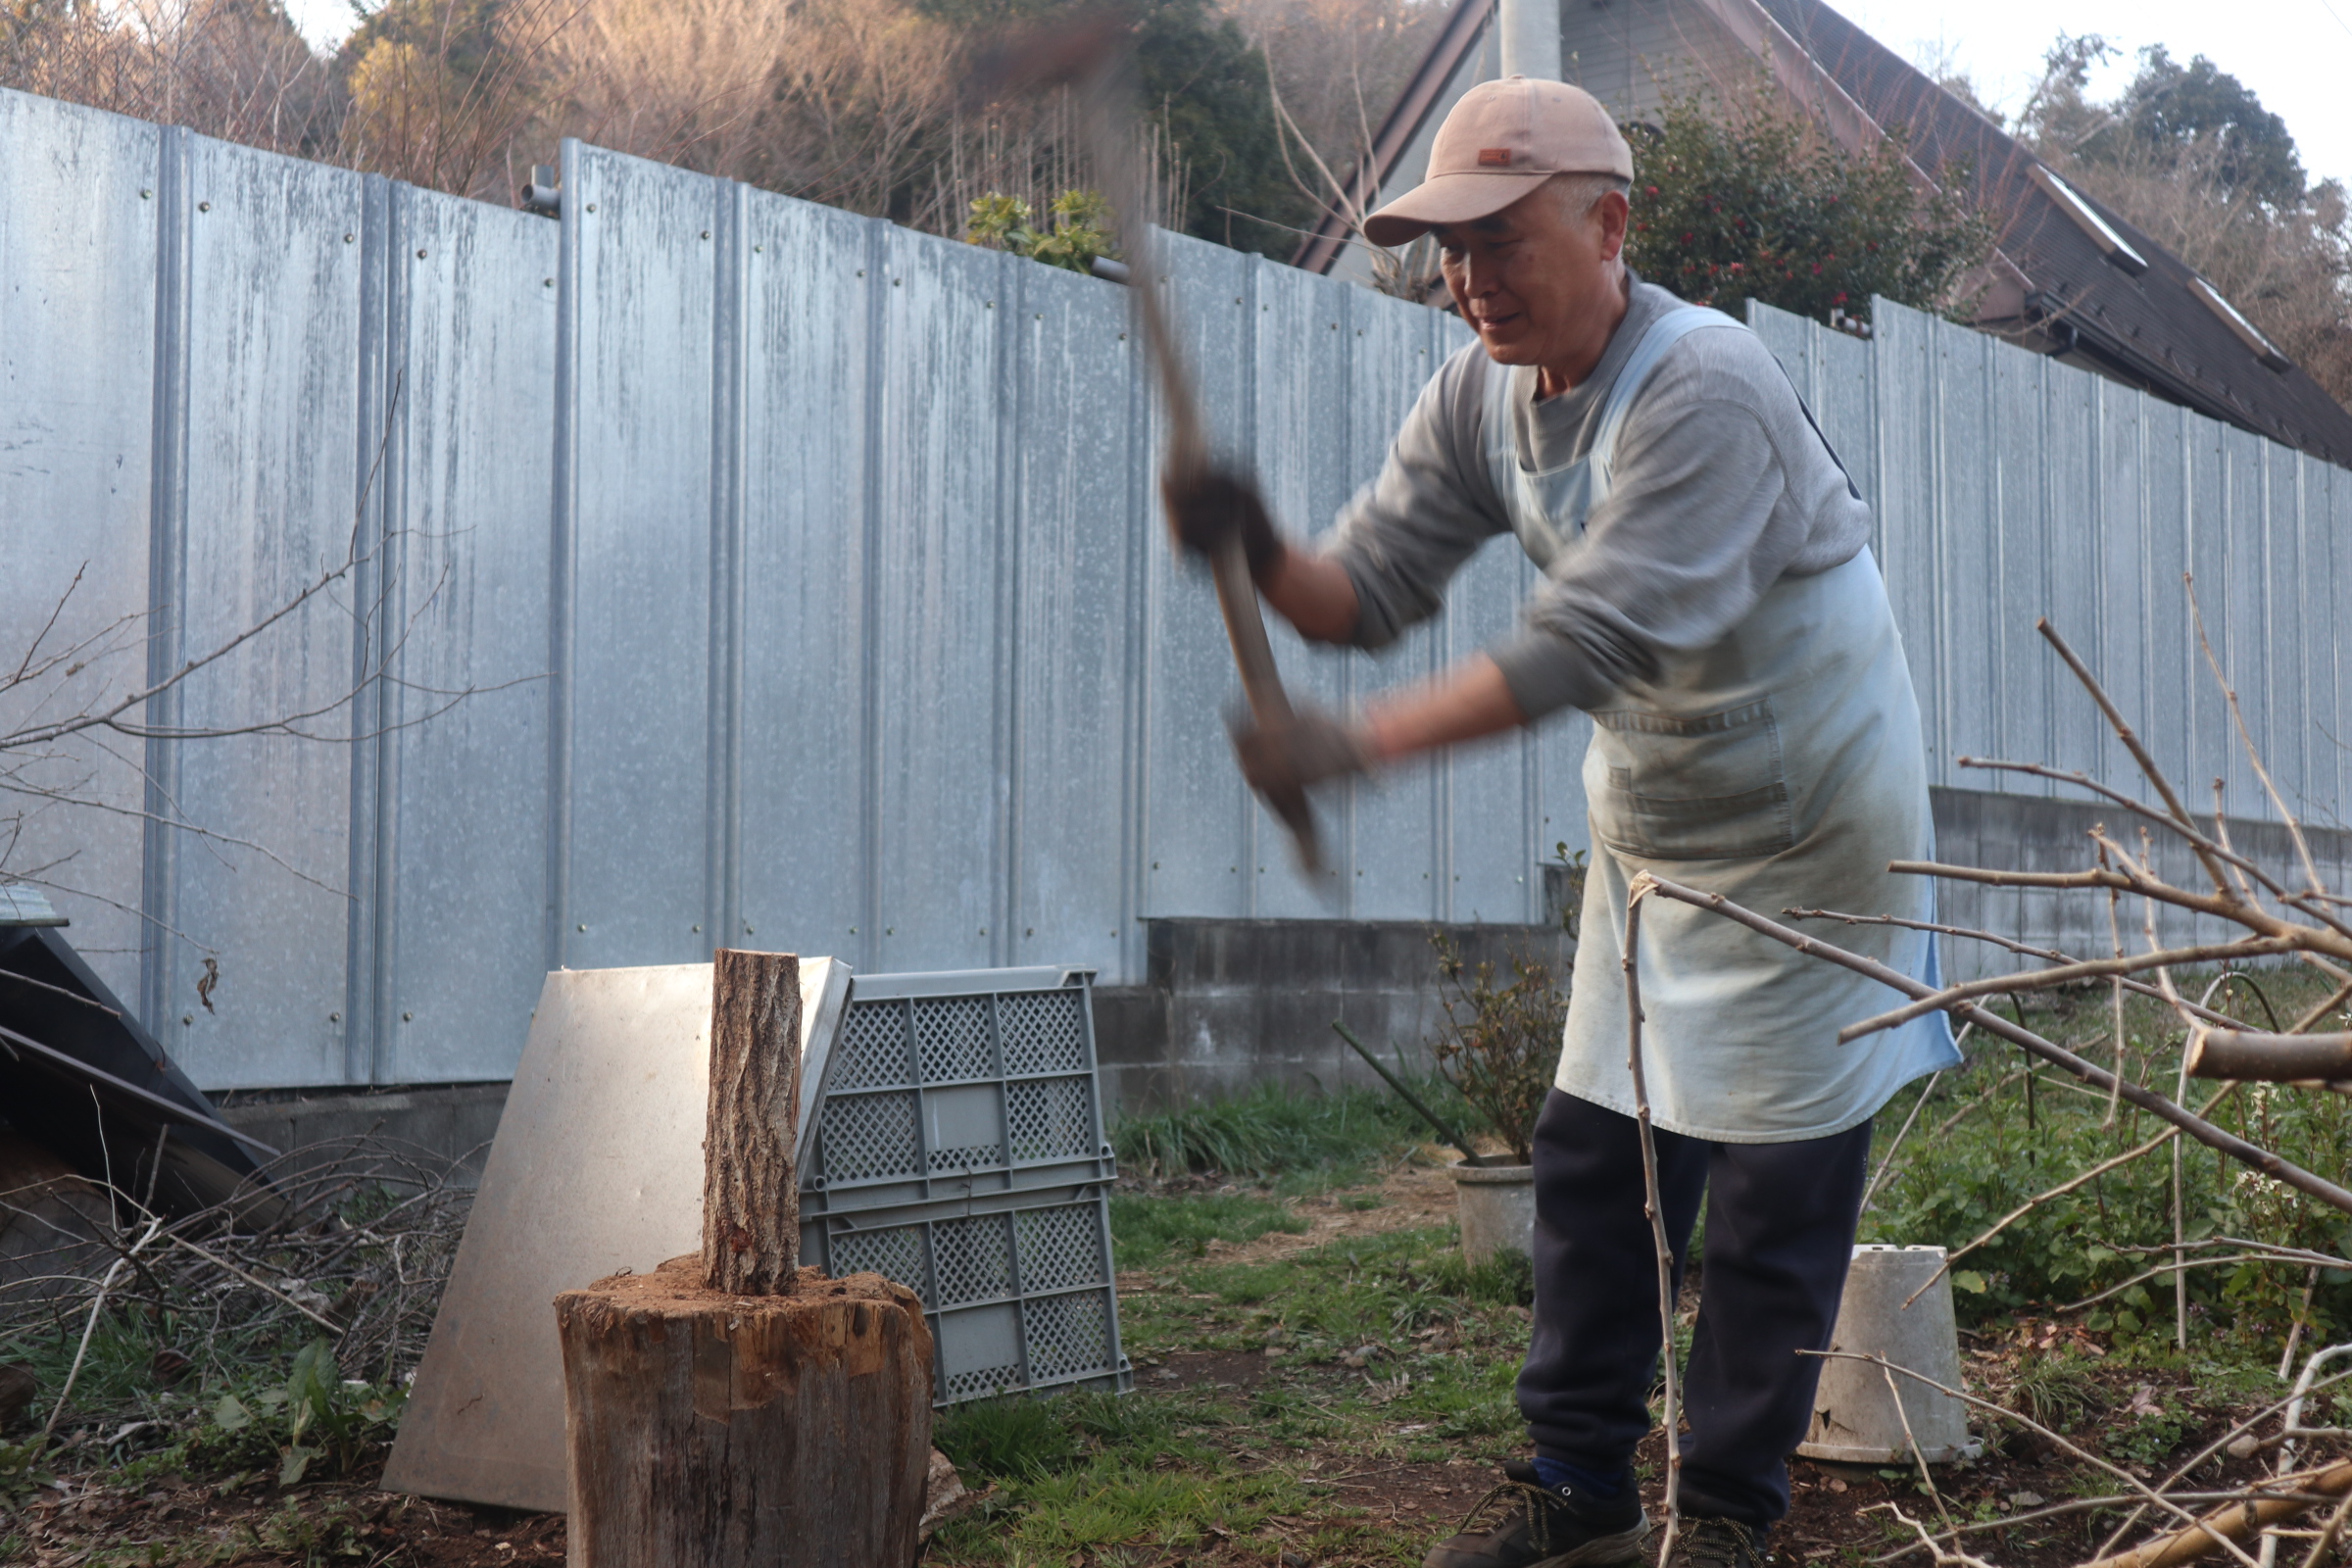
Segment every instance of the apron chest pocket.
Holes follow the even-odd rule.
[[[1720,712],[1682,718],[1621,710],[1594,711],[1593,753],[1603,771],[1590,792],[1592,821],[1596,835],[1613,851],[1632,858],[1664,859],[1757,858],[1784,852],[1793,844],[1792,818],[1778,727],[1768,699]]]

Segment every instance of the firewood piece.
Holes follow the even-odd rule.
[[[2222,1550],[2222,1540],[2243,1543],[2259,1530],[2303,1513],[2319,1499],[2340,1497],[2352,1489],[2352,1460],[2338,1463],[2317,1475],[2292,1481],[2293,1494],[2227,1503],[2203,1516],[2197,1525],[2170,1532],[2129,1551],[2089,1562],[2083,1568],[2170,1568]]]
[[[793,1156],[798,1118],[801,1002],[797,956],[720,949],[714,955],[708,1108],[706,1125],[703,1246],[704,1282],[712,1292],[761,1297],[791,1290],[798,1264],[798,1198]]]
[[[618,1275],[556,1298],[566,1390],[571,1568],[905,1568],[914,1557],[925,1508],[932,1417],[932,1342],[918,1298],[906,1287],[867,1273],[830,1281],[813,1268],[800,1270],[789,1294],[748,1296],[712,1291],[701,1284],[702,1259],[690,1255],[665,1262],[652,1275]]]
[[[2281,1082],[2352,1078],[2352,1033],[2296,1035],[2221,1029],[2199,1029],[2190,1044],[2187,1062],[2188,1075],[2195,1078]]]

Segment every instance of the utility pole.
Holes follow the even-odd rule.
[[[1551,80],[1562,79],[1560,0],[1498,0],[1497,15],[1501,74]]]

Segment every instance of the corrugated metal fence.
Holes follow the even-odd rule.
[[[1056,961],[1136,977],[1146,915],[1524,920],[1541,913],[1539,858],[1583,837],[1581,717],[1356,788],[1332,804],[1333,871],[1309,889],[1233,773],[1220,716],[1236,687],[1209,587],[1166,550],[1150,488],[1157,435],[1117,286],[571,143],[560,223],[11,92],[0,96],[0,646],[13,659],[88,562],[50,645],[122,621],[128,646],[35,694],[54,712],[131,688],[210,650],[360,549],[363,566],[156,706],[160,724],[228,728],[321,710],[284,729],[182,743],[115,736],[64,745],[33,778],[106,806],[35,808],[8,861],[67,886],[77,937],[208,1087],[503,1077],[546,967],[694,961],[724,941],[840,955],[869,971]],[[1941,783],[2017,788],[1950,768],[1963,751],[2113,764],[2032,639],[2045,610],[2102,665],[2186,777],[2230,768],[2171,583],[2191,562],[2285,786],[2328,814],[2337,803],[2334,563],[2352,528],[2352,476],[1956,327],[1884,305],[1870,345],[1766,311],[1758,320],[1874,501]],[[1221,450],[1252,466],[1292,527],[1321,526],[1365,477],[1434,365],[1465,339],[1451,318],[1217,247],[1170,240],[1165,272]],[[1498,544],[1466,569],[1447,613],[1379,662],[1276,643],[1298,691],[1335,707],[1433,670],[1505,629],[1532,570]],[[335,701],[377,666],[359,712]]]

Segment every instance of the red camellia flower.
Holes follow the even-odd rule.
[[[1842,306],[1847,302],[1848,294],[1844,291],[1839,291],[1834,298],[1832,302],[1833,306]]]
[[[1651,197],[1656,197],[1659,193],[1659,187],[1653,184],[1644,187],[1644,195]]]

